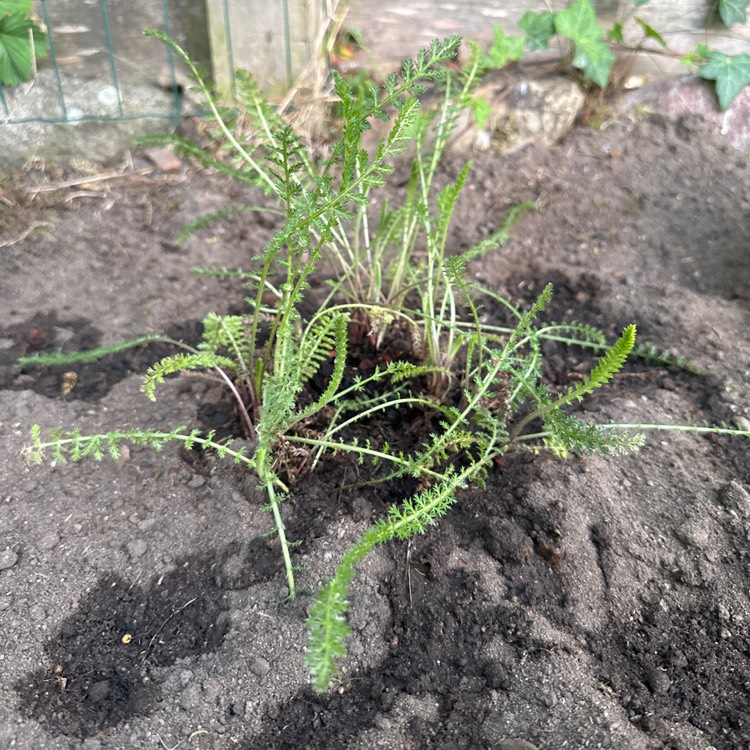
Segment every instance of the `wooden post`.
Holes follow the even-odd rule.
[[[325,21],[324,0],[206,0],[213,78],[219,90],[231,93],[234,79],[233,70],[242,69],[251,73],[265,94],[271,98],[282,95],[320,52],[319,47]]]

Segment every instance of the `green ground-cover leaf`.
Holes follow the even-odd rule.
[[[621,22],[617,22],[607,33],[607,40],[615,44],[623,44],[624,42],[623,26]]]
[[[698,70],[698,75],[709,80],[714,80],[717,94],[721,108],[726,111],[745,86],[750,85],[750,55],[742,54],[730,56],[716,51],[708,51],[707,62]]]
[[[746,13],[748,5],[750,5],[750,0],[719,0],[719,13],[722,20],[727,27],[736,24],[744,24],[747,19]]]
[[[27,15],[32,12],[33,0],[0,0],[0,16],[3,16],[11,14]]]
[[[642,29],[645,39],[653,39],[661,46],[666,49],[668,46],[663,36],[641,18],[637,17],[633,19]]]
[[[585,75],[601,88],[605,88],[608,82],[611,66],[615,59],[614,55],[607,45],[603,42],[591,39],[586,39],[576,44],[576,53],[571,64],[584,71]]]
[[[577,44],[586,39],[600,40],[603,36],[603,32],[598,23],[595,11],[589,0],[577,0],[567,8],[554,14],[555,28],[557,32]]]
[[[555,33],[555,25],[553,13],[547,11],[539,12],[527,11],[522,17],[518,23],[519,29],[523,31],[526,36],[526,42],[529,50],[538,50],[547,48],[550,40]]]
[[[506,35],[500,26],[494,25],[494,40],[492,45],[483,59],[484,64],[488,67],[498,69],[502,69],[508,62],[520,60],[523,56],[525,50],[524,37],[510,37]]]
[[[558,34],[571,40],[575,47],[573,65],[581,69],[591,80],[602,88],[607,85],[611,65],[615,58],[612,52],[603,40],[604,33],[598,22],[595,11],[589,0],[578,0],[566,9],[554,14],[555,28]]]
[[[34,22],[27,18],[25,13],[12,13],[0,17],[0,84],[7,86],[15,86],[31,78],[33,73],[34,54],[40,56],[47,52],[47,37]],[[31,38],[33,38],[34,52],[32,50]]]

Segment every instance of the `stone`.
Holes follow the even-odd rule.
[[[714,132],[725,137],[735,149],[742,150],[750,147],[750,87],[745,87],[724,113],[720,109],[714,86],[711,82],[688,75],[661,80],[635,91],[625,94],[619,104],[619,109],[627,114],[644,110],[665,115],[671,119],[677,120],[686,116],[700,116],[711,125]]]
[[[108,697],[110,689],[110,683],[106,680],[102,680],[94,683],[88,688],[88,697],[90,700],[95,702],[104,700]]]
[[[198,489],[202,487],[206,484],[206,478],[200,475],[196,475],[188,482],[187,486],[192,489]]]
[[[179,120],[172,117],[175,108],[173,95],[156,84],[134,82],[121,86],[119,105],[117,91],[107,80],[82,76],[61,70],[61,85],[65,93],[65,113],[61,108],[57,82],[53,70],[41,70],[31,86],[20,86],[5,90],[6,101],[13,120],[25,120],[0,125],[0,169],[18,168],[34,157],[53,162],[68,163],[84,158],[90,162],[108,162],[132,146],[137,138],[159,132],[170,132]],[[36,118],[68,120],[64,122],[41,122]],[[99,121],[87,118],[93,114],[111,119]],[[142,117],[142,113],[156,113],[158,117]]]
[[[538,747],[529,742],[519,739],[512,738],[500,741],[499,743],[495,745],[493,750],[538,750]]]
[[[664,694],[668,693],[671,686],[671,681],[668,675],[660,669],[656,668],[651,671],[648,676],[648,683],[652,691],[656,694]]]
[[[146,553],[148,546],[144,539],[137,539],[127,543],[126,548],[131,559],[137,559],[141,557]]]
[[[270,663],[262,657],[254,657],[249,664],[250,669],[256,676],[261,677],[265,676],[271,669]]]
[[[179,157],[175,154],[174,149],[171,144],[162,148],[150,148],[145,150],[144,154],[160,171],[165,172],[178,171],[182,166],[182,162]]]
[[[4,570],[9,569],[15,566],[18,560],[18,554],[13,550],[3,550],[5,551],[0,552],[0,571]]]
[[[49,551],[55,548],[59,543],[60,539],[58,534],[54,531],[49,531],[43,535],[39,541],[39,548],[45,551]]]
[[[529,145],[548,147],[554,144],[571,130],[585,102],[585,95],[577,83],[561,76],[551,76],[546,78],[510,81],[505,78],[488,77],[487,81],[478,87],[473,95],[488,102],[490,106],[489,119],[483,129],[478,131],[472,126],[457,129],[458,134],[452,143],[460,150],[484,150],[491,149],[506,153],[511,153]]]
[[[719,501],[728,509],[737,513],[744,518],[750,518],[750,493],[738,481],[731,480],[719,489],[718,496]]]

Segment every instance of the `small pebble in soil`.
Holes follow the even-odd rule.
[[[728,510],[733,510],[743,517],[750,517],[750,493],[738,482],[732,480],[720,488],[718,495],[720,501]]]
[[[178,700],[180,707],[187,711],[192,711],[203,703],[203,697],[200,688],[197,684],[191,684],[183,691]]]
[[[156,523],[156,518],[150,518],[138,522],[137,526],[140,531],[147,531],[153,527]]]
[[[9,569],[15,566],[18,560],[18,554],[13,550],[5,550],[0,553],[0,570],[4,570]]]
[[[126,548],[129,555],[133,560],[140,558],[146,553],[148,546],[144,540],[140,539],[137,539],[127,543]]]
[[[206,478],[200,475],[194,475],[190,481],[189,481],[187,486],[192,489],[198,489],[202,487],[206,484]]]
[[[60,539],[58,534],[54,531],[49,531],[43,535],[39,541],[38,545],[40,549],[45,551],[49,551],[55,548],[59,543]]]
[[[648,677],[648,681],[652,691],[656,694],[664,694],[668,692],[671,686],[671,681],[667,673],[658,668],[653,670],[652,670]]]
[[[109,695],[110,687],[109,681],[105,680],[94,682],[88,689],[88,698],[92,701],[102,701]]]
[[[265,659],[261,657],[256,657],[251,660],[249,667],[250,669],[256,676],[261,677],[267,674],[271,668],[270,663]]]
[[[506,739],[501,741],[495,746],[495,750],[538,750],[538,747],[529,742],[519,739]]]
[[[8,610],[12,604],[12,600],[10,596],[0,596],[0,612]]]
[[[557,703],[557,697],[553,692],[549,691],[544,691],[540,693],[539,698],[540,702],[547,708],[553,708]]]
[[[48,613],[46,609],[41,605],[35,605],[30,608],[29,613],[29,617],[32,622],[40,623],[45,621],[48,617]]]

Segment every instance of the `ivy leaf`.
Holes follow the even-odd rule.
[[[483,63],[488,67],[496,69],[502,69],[510,61],[516,61],[522,59],[524,52],[524,37],[510,37],[506,36],[502,28],[496,25],[494,28],[494,41],[487,54],[483,56]]]
[[[624,40],[622,23],[618,22],[611,28],[607,34],[607,40],[616,44],[623,44]]]
[[[45,54],[47,46],[47,37],[35,23],[21,14],[15,13],[0,17],[0,84],[7,86],[14,86],[31,78],[33,71],[32,49],[29,36],[30,32],[33,36],[35,50],[38,55]]]
[[[0,0],[0,16],[12,14],[20,14],[26,16],[32,12],[33,0]]]
[[[725,25],[730,26],[736,24],[744,24],[746,21],[746,10],[748,5],[750,5],[750,0],[719,0],[719,13]]]
[[[742,54],[730,56],[716,51],[710,51],[707,56],[709,60],[698,70],[698,75],[705,79],[714,80],[718,98],[722,111],[727,109],[745,86],[750,85],[750,55]]]
[[[611,66],[615,59],[614,55],[607,45],[602,42],[590,40],[585,40],[576,45],[576,53],[572,62],[574,66],[584,71],[587,77],[597,84],[602,89],[606,87],[608,82]]]
[[[687,53],[680,58],[680,62],[687,67],[697,66],[705,64],[711,51],[705,43],[699,43],[694,51]]]
[[[598,23],[595,12],[589,0],[577,0],[566,9],[555,13],[554,18],[556,31],[576,43],[588,39],[600,40],[604,34]]]
[[[642,19],[636,16],[633,20],[640,26],[643,31],[645,39],[653,39],[661,46],[666,49],[668,45],[661,34],[660,34]]]
[[[555,25],[553,13],[547,11],[538,13],[531,11],[527,11],[522,17],[518,24],[519,29],[524,32],[529,50],[537,50],[546,49],[551,38],[555,32]]]
[[[566,9],[555,13],[554,17],[555,27],[558,34],[571,40],[575,46],[573,65],[583,70],[586,75],[595,83],[603,88],[607,85],[611,64],[615,60],[614,55],[606,44],[602,41],[604,33],[597,20],[595,12],[589,0],[578,0]]]

